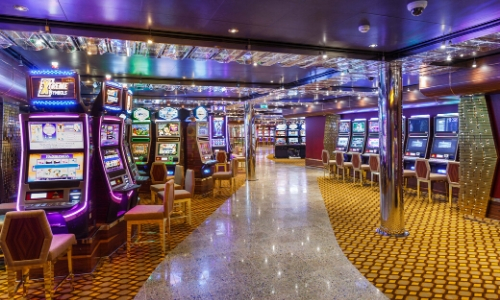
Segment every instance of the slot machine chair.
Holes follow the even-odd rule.
[[[131,241],[132,233],[132,228],[134,225],[138,225],[138,237],[140,237],[141,226],[144,224],[156,224],[159,226],[160,236],[160,240],[162,248],[162,255],[165,255],[165,228],[170,238],[170,217],[173,210],[173,201],[174,195],[173,180],[170,180],[164,184],[164,191],[168,197],[164,197],[162,205],[137,205],[125,214],[124,218],[127,223],[127,257],[130,257],[130,250],[132,245]]]
[[[373,179],[374,175],[379,177],[380,179],[380,156],[377,154],[371,154],[369,157],[369,164],[371,176],[371,187],[373,190],[373,184],[374,180]]]
[[[454,162],[450,161],[448,163],[446,171],[448,184],[449,202],[450,209],[452,206],[452,200],[453,196],[452,191],[453,193],[453,188],[457,188],[460,189],[460,171],[459,173],[460,163],[458,162]]]
[[[338,170],[342,170],[342,174],[343,182],[345,182],[345,172],[346,170],[349,172],[349,169],[353,167],[352,162],[345,162],[344,159],[344,155],[345,153],[340,151],[336,151],[335,154],[336,159],[337,174],[335,175],[338,175]],[[348,177],[349,175],[350,173],[348,173]]]
[[[218,191],[219,193],[222,187],[222,181],[229,181],[229,187],[230,191],[232,191],[234,186],[235,186],[235,179],[237,175],[238,169],[238,164],[237,160],[233,159],[231,162],[231,167],[230,171],[222,172],[215,172],[215,173],[211,175],[214,181],[214,187],[212,191],[212,197],[213,199],[215,195],[215,191],[216,183],[217,181],[219,184]]]
[[[431,173],[431,168],[428,159],[417,158],[415,162],[415,167],[417,182],[417,197],[420,197],[420,184],[423,182],[427,183],[428,195],[429,202],[432,202],[432,183],[440,181],[445,183],[446,186],[447,182],[447,175],[445,174]]]
[[[223,167],[223,172],[226,172],[227,170],[228,165],[227,160],[227,154],[225,151],[221,150],[220,149],[217,153],[216,157],[217,163],[215,164],[215,168],[216,172],[219,171],[220,168]]]
[[[184,167],[180,165],[176,165],[173,179],[174,181],[174,189],[183,189],[184,187]],[[157,193],[163,191],[165,186],[164,183],[159,183],[157,184],[152,184],[150,187],[151,195],[151,199],[153,203],[156,203],[157,199]],[[165,182],[171,179],[172,178],[166,177],[168,178]]]
[[[194,171],[191,169],[187,169],[186,173],[185,184],[185,189],[178,190],[174,190],[174,205],[178,207],[184,205],[185,207],[183,211],[183,215],[175,218],[182,218],[186,219],[188,224],[191,225],[192,216],[191,209],[191,201],[194,196],[195,182]],[[164,191],[162,191],[157,194],[160,199],[164,200]]]
[[[356,181],[356,173],[359,173],[360,181],[360,185],[363,186],[363,175],[365,172],[370,170],[370,166],[367,164],[362,164],[362,160],[361,155],[360,153],[352,153],[352,164],[353,168],[354,184]]]
[[[333,171],[336,166],[336,161],[334,160],[330,160],[330,156],[328,150],[323,149],[322,152],[322,159],[324,170],[324,176],[325,178],[325,174],[328,170],[329,176],[330,179]]]
[[[18,288],[23,285],[23,295],[26,296],[26,284],[29,279],[29,270],[43,268],[44,278],[45,295],[46,299],[53,299],[55,290],[69,277],[71,286],[73,278],[72,259],[72,245],[76,244],[76,239],[74,234],[59,234],[53,235],[44,210],[32,210],[30,211],[20,211],[8,212],[5,217],[5,221],[0,234],[0,245],[3,251],[7,274],[8,296],[12,299]],[[69,274],[54,288],[54,266],[58,259],[67,256]],[[21,282],[16,286],[17,271],[22,271]]]
[[[411,178],[416,178],[416,171],[414,170],[404,169],[403,171],[403,175],[404,187],[406,190],[408,183],[408,179]]]

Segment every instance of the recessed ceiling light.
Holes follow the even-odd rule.
[[[106,74],[105,76],[106,80],[110,80],[111,79],[111,75],[110,74]]]
[[[229,33],[233,33],[233,34],[238,32],[239,30],[236,28],[232,28],[228,30]]]
[[[154,42],[150,39],[148,39],[147,42],[148,44],[152,44]]]
[[[14,5],[14,8],[19,11],[25,12],[29,10],[26,6],[18,5]]]
[[[328,57],[327,54],[323,54],[322,58],[325,59],[329,58]]]
[[[269,81],[272,83],[273,83],[273,80]]]
[[[378,46],[377,44],[370,44],[369,46],[370,48],[374,48]]]
[[[452,59],[451,55],[449,53],[448,56],[446,58],[447,61],[451,61]]]

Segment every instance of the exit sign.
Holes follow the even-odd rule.
[[[268,105],[266,104],[261,104],[260,107],[262,109],[268,109]]]

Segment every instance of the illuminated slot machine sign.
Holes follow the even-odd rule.
[[[378,134],[379,132],[379,124],[378,120],[369,120],[369,124],[368,133],[371,134]]]
[[[131,143],[132,153],[135,163],[139,165],[147,165],[149,158],[149,154],[151,139],[151,123],[150,114],[149,110],[142,108],[136,108],[132,113],[131,136]]]
[[[104,108],[108,110],[118,111],[122,110],[123,104],[123,98],[122,91],[123,93],[122,87],[118,84],[112,83],[107,81],[104,85]]]
[[[78,74],[72,71],[67,71],[51,70],[45,71],[31,70],[28,83],[28,97],[30,100],[30,104],[35,107],[50,107],[52,111],[57,111],[58,106],[63,109],[69,106],[70,107],[81,104],[79,95],[80,91],[78,83],[76,84],[79,80]]]

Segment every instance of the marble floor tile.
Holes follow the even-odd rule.
[[[387,299],[382,293],[364,278],[342,253],[335,238],[324,203],[321,197],[316,178],[322,175],[322,170],[277,163],[266,158],[268,148],[258,154],[256,172],[258,180],[246,183],[188,237],[167,255],[164,260],[151,275],[137,295],[136,299],[229,299]]]

